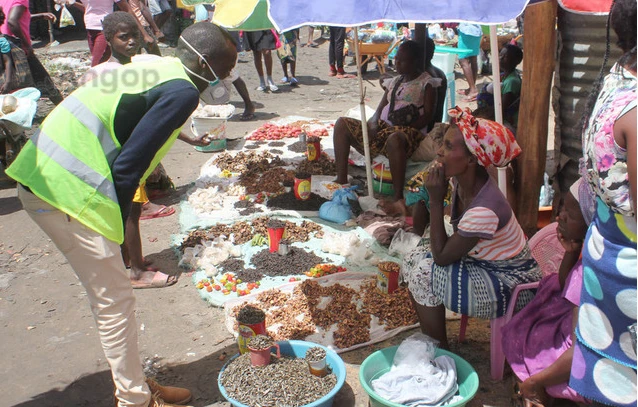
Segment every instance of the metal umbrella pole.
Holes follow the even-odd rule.
[[[498,44],[496,25],[492,25],[489,27],[490,33],[490,41],[493,83],[494,107],[495,117],[495,121],[503,125],[501,86],[500,73],[500,66]],[[506,176],[507,172],[507,167],[500,167],[497,169],[498,179],[498,186],[502,193],[507,197],[507,180]]]
[[[365,109],[365,92],[363,87],[363,83],[361,69],[361,58],[359,50],[359,45],[358,28],[354,26],[354,36],[355,52],[357,64],[357,74],[360,93],[360,112],[363,138],[367,183],[369,196],[374,197],[374,191],[372,181],[372,172],[368,132],[367,121]]]

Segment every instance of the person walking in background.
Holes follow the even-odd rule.
[[[468,88],[457,92],[467,97],[463,101],[470,102],[475,100],[478,93],[476,85],[476,81],[478,77],[478,63],[477,58],[480,52],[480,42],[483,34],[480,26],[476,24],[461,23],[458,27],[458,48],[470,49],[470,53],[463,58],[459,60],[462,69],[465,77],[468,83]]]
[[[158,44],[158,40],[164,38],[164,34],[159,29],[155,23],[153,18],[144,0],[128,0],[132,15],[137,19],[137,24],[141,26],[144,31],[141,33],[146,33],[153,41],[150,43],[145,43],[143,47],[149,54],[153,54],[161,57],[161,53]]]
[[[277,39],[272,30],[261,30],[263,31],[244,32],[244,49],[253,51],[254,63],[261,84],[255,89],[263,92],[269,90],[276,93],[279,89],[275,84],[272,78],[272,51],[277,49]],[[266,71],[266,76],[264,76],[264,72],[262,64],[262,55]]]
[[[30,34],[30,24],[32,19],[38,19],[42,18],[51,21],[55,21],[56,17],[51,13],[45,13],[31,14],[29,10],[29,0],[0,0],[0,6],[7,16],[6,20],[0,27],[0,32],[13,44],[21,48],[25,53],[31,74],[35,83],[35,87],[41,91],[43,95],[48,97],[51,102],[57,105],[62,101],[63,97],[55,85],[46,69],[39,60],[35,54],[32,45]]]
[[[317,48],[318,46],[314,41],[314,36],[315,26],[308,26],[308,38],[306,43],[300,45],[303,47],[306,46],[314,48]],[[322,36],[323,34],[323,28],[322,31]]]
[[[330,38],[329,41],[329,61],[330,69],[329,76],[334,76],[341,78],[345,76],[344,65],[344,43],[346,39],[346,29],[343,27],[329,27]]]
[[[164,25],[168,20],[172,14],[172,10],[171,6],[167,0],[148,0],[148,7],[158,29],[161,30]]]
[[[284,51],[285,49],[287,54],[279,55],[284,76],[281,81],[283,83],[287,83],[291,86],[297,86],[298,82],[296,78],[296,69],[297,47],[299,40],[299,29],[295,29],[281,34],[280,40],[284,45]],[[288,65],[290,65],[290,77],[288,74]]]

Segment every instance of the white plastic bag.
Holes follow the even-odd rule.
[[[389,247],[389,255],[393,256],[398,255],[399,257],[403,257],[415,248],[419,242],[421,238],[417,235],[413,233],[409,232],[405,232],[403,229],[399,229],[393,237]]]
[[[380,377],[371,382],[373,389],[383,398],[399,404],[411,406],[434,406],[445,405],[448,400],[453,399],[458,390],[456,368],[454,360],[450,357],[443,355],[435,358],[435,354],[438,344],[435,340],[421,333],[416,333],[402,342],[396,352],[391,370]]]
[[[69,26],[75,26],[75,21],[72,15],[65,5],[63,6],[62,6],[60,18],[59,27],[62,28]]]

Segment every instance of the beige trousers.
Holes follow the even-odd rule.
[[[146,407],[149,403],[151,395],[145,380],[138,348],[137,324],[134,310],[135,306],[135,299],[128,272],[123,263],[119,245],[76,221],[18,185],[18,195],[26,212],[50,238],[67,259],[86,291],[95,320],[106,359],[110,366],[120,407]]]

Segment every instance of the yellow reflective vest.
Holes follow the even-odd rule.
[[[168,81],[176,79],[184,79],[192,83],[179,60],[175,58],[163,58],[144,62],[134,62],[113,70],[105,72],[76,90],[52,111],[6,171],[7,175],[26,186],[38,197],[105,237],[120,244],[124,241],[124,226],[111,171],[112,166],[121,149],[114,132],[115,113],[121,98],[124,94],[140,94]],[[170,148],[180,133],[181,128],[176,130],[156,154],[141,181],[145,180]]]

